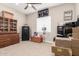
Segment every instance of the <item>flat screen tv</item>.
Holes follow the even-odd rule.
[[[70,27],[70,23],[68,27],[68,25],[69,24],[62,26],[58,26],[57,29],[57,34],[60,36],[65,37],[72,36],[72,27]]]

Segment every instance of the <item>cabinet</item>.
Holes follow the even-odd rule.
[[[14,44],[19,43],[19,34],[17,32],[17,20],[9,18],[1,17],[0,15],[0,48],[8,46]]]
[[[4,47],[15,44],[20,42],[19,39],[19,34],[2,34],[4,35],[0,35],[0,48]]]
[[[22,26],[22,41],[24,41],[29,40],[30,34],[30,30],[29,26]]]
[[[72,36],[74,39],[74,40],[77,39],[79,40],[79,27],[74,27],[76,28],[71,28],[73,29]]]
[[[14,44],[19,43],[19,34],[10,34],[8,35],[11,40],[11,44]]]
[[[0,33],[10,33],[8,32],[12,33],[16,33],[17,31],[17,20],[13,19],[6,18],[2,17],[0,17]]]
[[[5,39],[4,38],[0,38],[0,48],[5,47],[10,45],[10,39],[9,38]]]

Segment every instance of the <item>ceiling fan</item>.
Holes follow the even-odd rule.
[[[25,3],[27,4],[24,9],[26,10],[28,7],[31,7],[35,10],[37,10],[35,6],[33,5],[42,4],[40,3]]]

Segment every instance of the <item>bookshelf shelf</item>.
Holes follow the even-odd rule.
[[[7,18],[1,17],[0,18],[0,33],[6,33],[10,32],[8,33],[12,32],[10,33],[16,32],[17,34],[17,20]]]

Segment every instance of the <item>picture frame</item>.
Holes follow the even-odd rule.
[[[65,11],[64,14],[64,21],[68,21],[73,19],[73,11],[71,10],[67,11]]]

